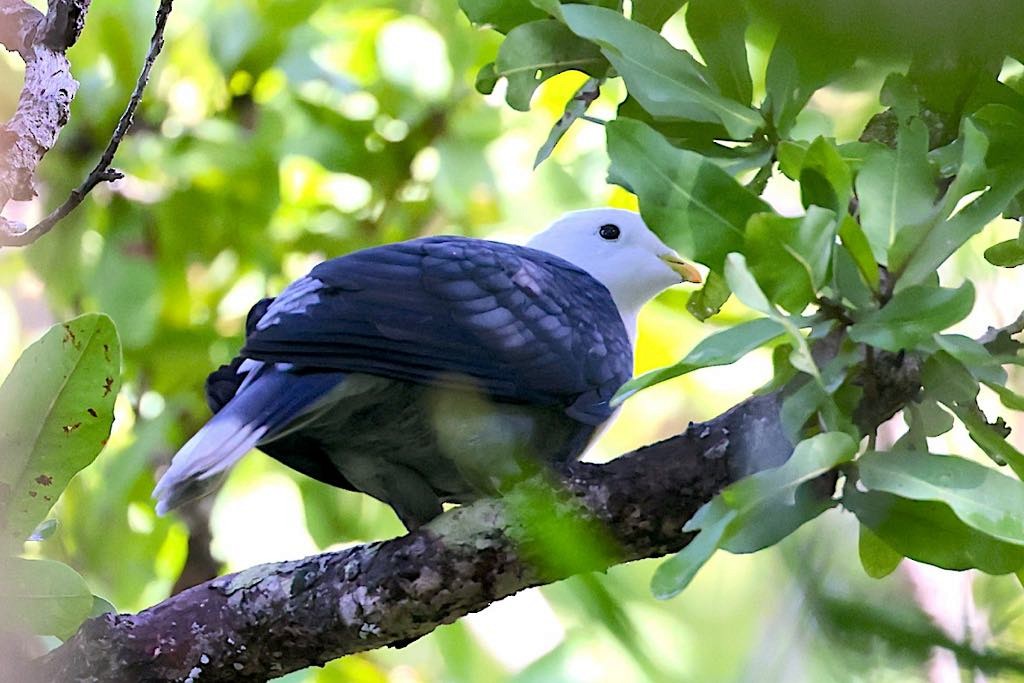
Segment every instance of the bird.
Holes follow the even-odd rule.
[[[523,245],[459,236],[430,236],[363,249],[322,262],[275,297],[257,301],[247,316],[245,342],[237,357],[210,374],[205,395],[213,416],[175,455],[153,491],[160,514],[213,490],[236,462],[255,448],[295,470],[331,486],[366,493],[390,506],[407,529],[416,530],[442,513],[444,502],[461,504],[497,494],[538,465],[555,465],[578,459],[613,414],[612,396],[632,376],[638,314],[644,304],[665,289],[684,282],[701,282],[700,271],[659,239],[636,212],[612,207],[568,212]]]

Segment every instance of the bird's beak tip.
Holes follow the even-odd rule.
[[[684,261],[680,257],[675,254],[667,254],[660,257],[666,264],[681,277],[683,282],[687,282],[699,284],[703,281],[702,275],[695,266]]]

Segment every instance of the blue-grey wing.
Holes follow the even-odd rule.
[[[366,373],[423,384],[449,386],[470,381],[495,400],[564,406],[570,416],[588,424],[599,424],[610,416],[609,399],[632,373],[632,350],[624,325],[607,289],[582,270],[546,252],[501,243],[458,237],[435,237],[372,248],[324,262],[284,290],[250,327],[241,356],[267,361],[291,363],[303,367]]]

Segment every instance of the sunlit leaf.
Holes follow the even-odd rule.
[[[0,388],[0,454],[0,518],[3,522],[3,541],[17,543],[25,540],[44,517],[72,477],[94,460],[107,442],[113,419],[113,405],[120,386],[120,367],[121,353],[116,331],[110,319],[103,315],[89,314],[51,328],[42,338],[26,350]]]

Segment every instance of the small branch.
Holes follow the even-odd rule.
[[[80,186],[73,190],[65,202],[32,228],[24,229],[0,218],[0,246],[24,246],[32,243],[47,233],[61,220],[71,213],[98,184],[122,179],[123,174],[111,167],[117,149],[133,123],[135,114],[149,80],[152,67],[164,44],[164,33],[167,20],[172,9],[173,0],[161,0],[155,19],[155,28],[143,66],[129,101],[99,161]],[[81,10],[78,15],[68,14],[64,16],[64,32],[80,31],[86,9]],[[68,120],[65,114],[61,127]],[[61,3],[54,1],[51,5],[51,15],[53,5]],[[67,26],[73,24],[75,28],[70,30]],[[89,2],[84,2],[85,9]]]

